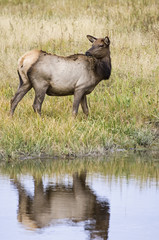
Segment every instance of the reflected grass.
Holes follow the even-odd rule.
[[[92,158],[70,159],[53,159],[33,159],[22,161],[12,161],[7,163],[5,162],[1,162],[0,167],[0,173],[8,176],[14,179],[22,175],[30,175],[38,179],[45,176],[51,177],[54,176],[60,176],[66,174],[71,175],[76,172],[81,173],[79,172],[87,171],[87,173],[94,173],[101,174],[107,178],[111,183],[111,180],[115,178],[118,179],[126,178],[128,180],[133,178],[142,183],[154,181],[158,184],[159,180],[159,155],[153,156],[153,158],[151,153],[150,156],[141,154],[120,154],[114,154],[110,157],[109,155],[102,158]]]

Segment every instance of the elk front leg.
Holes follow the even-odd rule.
[[[85,93],[81,90],[77,91],[75,91],[74,96],[73,109],[72,113],[74,118],[75,116],[76,118],[78,111],[79,105],[84,94]]]
[[[83,111],[86,116],[88,116],[89,112],[87,103],[87,99],[86,95],[84,95],[81,100],[81,106]]]

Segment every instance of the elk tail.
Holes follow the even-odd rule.
[[[23,85],[23,81],[21,76],[19,72],[19,70],[17,70],[19,78],[19,88]]]

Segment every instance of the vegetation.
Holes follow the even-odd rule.
[[[43,153],[51,155],[83,155],[91,153],[102,153],[111,148],[125,148],[123,149],[150,147],[157,148],[159,132],[159,66],[158,62],[159,48],[159,0],[153,0],[99,0],[65,0],[59,1],[43,0],[0,0],[0,80],[0,156],[14,158],[24,155],[39,155]],[[19,82],[16,70],[18,58],[27,51],[34,48],[42,49],[49,52],[61,55],[70,55],[79,52],[83,53],[91,46],[86,37],[87,33],[99,37],[109,36],[111,41],[112,74],[110,80],[101,82],[88,97],[90,116],[86,120],[81,110],[76,119],[72,119],[71,114],[73,97],[46,97],[43,106],[41,118],[33,112],[32,106],[34,95],[32,90],[25,96],[16,109],[14,119],[9,116],[10,101],[18,86]]]

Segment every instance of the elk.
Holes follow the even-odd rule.
[[[34,89],[35,93],[35,97],[34,101],[33,106],[34,111],[41,114],[41,110],[42,104],[44,100],[45,94],[52,96],[61,96],[74,95],[73,110],[72,109],[73,116],[76,116],[78,112],[79,104],[81,104],[82,110],[87,117],[89,112],[88,108],[86,95],[90,94],[101,80],[109,79],[111,72],[111,62],[109,46],[110,45],[110,41],[108,37],[102,38],[96,38],[90,35],[87,35],[88,40],[92,43],[92,47],[84,54],[76,54],[66,57],[54,55],[45,52],[41,50],[33,50],[25,53],[18,61],[18,73],[20,82],[19,87],[15,95],[11,100],[11,107],[10,112],[11,116],[13,116],[15,108],[27,92],[32,88]]]

